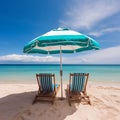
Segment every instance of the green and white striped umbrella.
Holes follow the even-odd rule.
[[[60,68],[61,84],[61,97],[63,97],[62,90],[62,58],[61,53],[71,53],[84,51],[88,50],[97,49],[95,50],[99,49],[99,43],[97,42],[93,39],[85,35],[75,31],[66,28],[64,29],[60,28],[49,31],[45,34],[42,35],[34,39],[27,44],[24,48],[24,53],[32,53],[49,54],[56,54],[60,53]]]
[[[34,53],[49,54],[47,53],[51,54],[55,54],[60,53],[60,45],[61,47],[61,52],[64,53],[70,53],[79,52],[87,50],[95,49],[99,49],[99,45],[96,41],[89,37],[85,35],[75,31],[67,29],[57,28],[59,29],[51,30],[51,31],[36,38],[29,42],[24,48],[24,53]]]

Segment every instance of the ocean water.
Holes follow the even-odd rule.
[[[51,64],[53,65],[43,64],[28,64],[30,65],[24,64],[8,64],[10,65],[5,64],[1,64],[0,67],[0,83],[10,83],[17,82],[22,83],[26,82],[29,83],[36,82],[36,78],[35,74],[38,73],[54,73],[58,82],[60,82],[60,77],[59,73],[60,67],[59,65]],[[63,82],[68,82],[69,78],[69,74],[72,73],[78,72],[83,73],[88,73],[90,74],[89,79],[91,81],[105,81],[105,82],[109,81],[116,82],[120,82],[120,65],[64,65],[62,66],[63,70]]]

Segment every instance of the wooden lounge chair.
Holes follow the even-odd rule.
[[[85,74],[87,73],[70,73],[70,77],[69,84],[67,86],[68,100],[69,105],[71,105],[71,102],[79,102],[83,101],[89,103],[87,104],[91,104],[90,101],[89,96],[87,96],[86,88],[88,80],[89,74],[90,73]]]
[[[33,104],[38,101],[48,101],[53,103],[51,104],[53,104],[57,93],[60,87],[60,85],[56,84],[55,83],[55,76],[56,75],[52,74],[47,73],[49,74],[44,73],[46,74],[41,73],[40,74],[36,74],[37,81],[39,89],[38,88],[38,93],[35,97],[35,98],[33,102]]]

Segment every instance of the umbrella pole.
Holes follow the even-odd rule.
[[[61,84],[61,99],[63,99],[63,91],[62,78],[62,54],[61,45],[60,48],[60,72]]]

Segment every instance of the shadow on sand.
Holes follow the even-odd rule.
[[[51,103],[46,102],[42,103],[40,102],[33,105],[32,106],[32,102],[36,94],[36,92],[26,92],[24,93],[16,94],[12,94],[7,96],[0,99],[0,120],[49,120],[62,120],[68,117],[76,112],[77,109],[74,104],[70,107],[67,100],[55,100],[55,102],[53,106]]]

